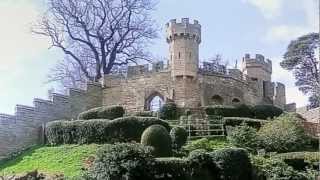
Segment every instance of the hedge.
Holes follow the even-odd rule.
[[[115,179],[138,180],[209,180],[232,180],[251,180],[251,165],[247,152],[241,149],[226,149],[215,152],[208,153],[204,151],[198,150],[192,152],[190,156],[186,158],[154,158],[152,155],[152,148],[138,144],[133,144],[124,144],[106,145],[97,153],[96,158],[92,165],[86,173],[87,179],[102,179],[111,180]]]
[[[276,158],[282,159],[283,161],[297,170],[305,170],[306,166],[313,166],[316,170],[318,166],[320,161],[320,152],[292,152],[290,153],[282,153],[274,155],[273,157]]]
[[[204,107],[204,109],[207,115],[221,116],[226,117],[243,117],[261,119],[265,119],[277,117],[283,113],[283,110],[275,106],[271,105],[257,105],[252,107],[244,104],[240,104],[242,105],[229,106],[225,105],[217,105]]]
[[[123,117],[123,116],[125,112],[124,108],[121,106],[107,106],[103,107],[99,107],[88,110],[83,112],[78,115],[78,120],[82,120],[97,119],[108,119],[112,120],[116,118]]]
[[[46,135],[48,143],[52,145],[69,144],[100,143],[98,144],[104,143],[127,142],[133,141],[140,142],[141,135],[145,129],[152,125],[157,124],[164,126],[170,132],[170,127],[168,123],[157,118],[151,117],[133,117],[125,117],[112,120],[103,119],[91,120],[62,121],[54,121],[47,124],[46,131]]]
[[[248,126],[253,127],[258,129],[264,124],[268,122],[266,120],[258,119],[249,118],[237,117],[224,117],[223,120],[225,126],[238,126],[242,124],[243,123],[247,124]]]
[[[257,105],[252,108],[252,111],[254,118],[261,119],[265,119],[272,118],[280,116],[283,112],[283,110],[275,106],[271,105]]]
[[[154,148],[153,154],[157,157],[171,157],[172,155],[172,141],[168,131],[164,126],[158,125],[153,125],[144,130],[144,131],[141,137],[141,144],[145,145],[146,146],[150,146]]]
[[[160,118],[166,120],[175,120],[179,118],[179,110],[176,104],[172,102],[168,103],[167,103],[163,105],[160,109],[159,114]]]
[[[246,150],[242,149],[230,148],[228,149],[224,149],[218,150],[212,153],[213,160],[217,165],[220,172],[220,178],[223,179],[228,180],[226,179],[234,180],[232,179],[239,180],[251,180],[252,167],[249,156]]]
[[[157,112],[149,111],[138,111],[140,112],[136,112],[132,114],[133,116],[144,117],[157,117]]]

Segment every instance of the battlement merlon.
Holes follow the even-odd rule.
[[[183,18],[182,17],[181,22],[177,22],[177,20],[175,19],[170,20],[170,22],[166,24],[167,30],[166,29],[167,37],[167,41],[168,43],[172,41],[174,39],[180,37],[186,37],[195,39],[200,45],[201,41],[201,26],[197,20],[193,20],[195,21],[192,23],[189,22],[189,18]]]
[[[271,74],[272,74],[272,61],[270,59],[266,59],[263,55],[259,54],[257,54],[256,53],[255,58],[250,57],[250,54],[245,54],[245,57],[243,59],[244,68],[256,67],[260,67],[264,70]]]

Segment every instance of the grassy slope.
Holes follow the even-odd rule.
[[[0,165],[0,175],[7,174],[28,172],[37,169],[41,172],[49,173],[53,173],[57,174],[62,173],[67,177],[71,177],[79,175],[85,159],[96,152],[100,145],[91,144],[93,145],[66,145],[55,147],[41,147],[35,148],[25,152],[18,157],[12,160]]]

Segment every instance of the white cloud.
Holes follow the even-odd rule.
[[[282,6],[284,2],[284,0],[243,0],[243,2],[248,3],[254,6],[259,9],[264,17],[268,19],[274,18],[280,15],[281,14]]]
[[[36,21],[39,14],[39,10],[35,3],[31,3],[31,1],[24,0],[10,1],[6,0],[0,2],[0,22],[1,26],[0,31],[0,54],[1,52],[0,60],[1,64],[0,71],[10,70],[15,67],[19,64],[26,59],[30,59],[42,52],[48,48],[48,40],[37,37],[31,34],[31,24]]]
[[[270,42],[274,42],[279,41],[277,42],[282,42],[286,43],[302,35],[309,33],[313,31],[313,29],[309,27],[294,26],[286,25],[279,25],[277,26],[273,26],[269,28],[266,35],[263,39],[263,41]]]

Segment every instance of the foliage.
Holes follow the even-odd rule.
[[[251,158],[255,171],[254,170],[256,178],[257,177],[261,177],[258,179],[263,179],[267,178],[269,180],[276,180],[280,179],[287,180],[306,180],[313,179],[315,176],[315,172],[312,171],[308,172],[302,172],[296,171],[291,167],[285,163],[285,162],[278,158],[267,158],[260,156],[252,156]]]
[[[84,112],[80,113],[78,117],[79,120],[98,119],[108,119],[112,120],[118,118],[123,117],[123,116],[125,112],[124,108],[121,106],[108,106],[106,107],[102,107],[94,108]]]
[[[300,170],[305,170],[306,166],[312,167],[313,166],[317,168],[319,164],[320,160],[320,152],[292,152],[288,153],[283,153],[274,155],[274,158],[278,158],[283,160],[285,162],[291,166],[295,169]]]
[[[206,109],[204,109],[207,115],[221,116],[226,117],[232,117],[237,115],[238,113],[236,112],[236,108],[233,106],[219,105],[215,105],[213,106],[208,106],[204,108]]]
[[[170,157],[172,154],[172,142],[169,133],[166,128],[160,125],[153,125],[149,127],[143,132],[143,133],[141,137],[141,144],[148,146],[150,146],[154,148],[154,150],[153,152],[156,157]]]
[[[251,118],[237,117],[224,117],[223,119],[225,127],[226,126],[238,126],[244,123],[249,126],[254,128],[259,129],[263,124],[267,122],[266,120],[256,119]]]
[[[157,36],[157,28],[150,14],[156,3],[151,0],[130,0],[126,1],[108,0],[93,1],[89,0],[66,1],[48,0],[48,9],[33,29],[33,33],[50,38],[50,46],[60,49],[66,56],[67,60],[78,65],[75,67],[79,71],[90,81],[97,81],[102,77],[101,73],[105,74],[109,74],[114,67],[135,63],[139,60],[150,60],[150,56],[145,47],[153,39]],[[69,78],[71,72],[67,70],[62,76],[62,78]],[[57,80],[61,77],[58,75]]]
[[[47,124],[46,131],[46,135],[48,143],[52,145],[67,144],[100,143],[130,142],[133,141],[140,142],[141,135],[145,129],[152,125],[157,124],[164,126],[169,132],[170,128],[167,122],[161,120],[153,117],[124,117],[113,120],[88,120],[80,121],[82,120],[72,121],[54,121]]]
[[[306,135],[303,128],[300,123],[301,119],[294,114],[285,114],[264,125],[258,132],[258,137],[261,143],[261,146],[267,151],[284,152],[297,151],[301,150],[305,147],[306,143]]]
[[[219,149],[225,148],[227,147],[231,147],[231,146],[228,141],[224,138],[217,138],[211,139],[204,138],[200,139],[192,141],[182,148],[190,152],[199,149],[203,149],[209,151],[213,151]]]
[[[228,139],[230,143],[237,147],[246,149],[251,152],[255,152],[256,151],[259,144],[257,136],[257,130],[253,128],[252,128],[245,124],[241,124],[241,125],[237,127],[228,135]]]
[[[161,119],[168,120],[174,120],[178,119],[179,113],[179,111],[177,105],[175,103],[169,102],[171,103],[166,103],[160,108],[159,115]]]
[[[192,171],[191,172],[191,173],[195,179],[200,180],[204,180],[219,179],[219,171],[216,164],[217,163],[212,160],[212,155],[205,150],[203,149],[198,149],[191,152],[190,153],[188,157],[189,163]]]
[[[160,180],[190,180],[191,178],[190,170],[191,170],[189,163],[187,159],[175,158],[157,158],[153,167],[154,175],[155,178],[153,179]]]
[[[310,101],[309,106],[309,108],[312,108],[310,109],[320,107],[320,93],[319,95],[313,94],[313,95],[309,97],[309,103]]]
[[[101,146],[92,144],[90,145],[81,145],[83,146],[75,145],[66,145],[55,147],[36,147],[28,150],[24,152],[16,158],[6,162],[0,164],[0,174],[8,175],[15,174],[26,173],[32,171],[36,169],[41,172],[52,174],[63,174],[67,177],[72,177],[79,176],[83,167],[83,163],[85,162],[87,158],[96,153],[97,149]]]
[[[208,106],[204,109],[207,115],[221,116],[226,117],[246,117],[250,118],[253,117],[252,108],[253,107],[243,104],[239,104],[237,105],[232,106],[222,105],[218,105]]]
[[[172,141],[172,142],[174,149],[178,149],[177,150],[181,148],[187,141],[188,137],[188,133],[185,128],[179,127],[175,127],[171,129],[170,134]]]
[[[146,117],[157,117],[157,114],[155,112],[151,111],[141,111],[134,113],[133,116]]]
[[[254,118],[261,119],[265,119],[272,118],[280,116],[283,112],[283,110],[275,106],[271,105],[257,105],[253,107],[252,110],[254,117]]]
[[[243,179],[250,180],[251,178],[252,167],[251,164],[250,159],[246,150],[242,149],[236,149],[229,148],[225,149],[220,149],[211,153],[213,159],[217,165],[217,166],[220,171],[220,178],[223,179]]]
[[[296,80],[296,84],[303,93],[308,93],[313,96],[320,96],[319,91],[320,93],[320,63],[318,58],[317,48],[319,48],[319,33],[311,33],[300,37],[295,40],[291,41],[287,49],[287,51],[284,55],[284,60],[280,63],[281,67],[287,70],[292,71],[294,75]]]
[[[92,180],[96,179],[98,180],[102,179],[107,180],[118,180],[122,179],[133,180],[148,180],[152,178],[152,174],[150,173],[152,169],[152,165],[154,161],[152,154],[152,148],[144,146],[140,144],[117,144],[113,145],[105,145],[100,149],[99,149],[92,166],[91,166],[86,174],[86,179],[90,179]]]

